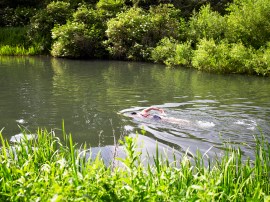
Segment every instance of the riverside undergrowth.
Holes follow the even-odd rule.
[[[34,44],[30,45],[26,36],[27,34],[27,28],[25,27],[6,27],[0,29],[0,55],[18,56],[19,55],[37,55],[41,53],[41,52],[40,48],[38,44]]]
[[[38,128],[35,139],[27,140],[26,135],[22,141],[12,145],[0,135],[1,142],[0,161],[0,201],[7,201],[270,201],[270,193],[269,177],[270,169],[270,145],[263,135],[255,138],[256,147],[254,147],[255,159],[243,158],[241,150],[227,145],[222,157],[207,161],[209,166],[205,166],[204,157],[199,151],[192,157],[185,155],[171,163],[159,154],[157,149],[154,157],[154,164],[142,165],[141,153],[136,143],[136,138],[127,136],[121,141],[127,157],[116,159],[123,163],[117,167],[112,165],[107,167],[99,156],[94,159],[87,158],[85,152],[81,152],[86,146],[79,148],[73,143],[72,136],[63,130],[63,138],[51,131]]]

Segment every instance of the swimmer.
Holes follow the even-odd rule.
[[[164,115],[165,115],[165,113],[163,109],[156,107],[150,107],[148,108],[147,108],[138,113],[136,112],[132,112],[131,115],[135,116],[133,115],[137,115],[140,116],[144,118],[151,118],[155,120],[161,120],[162,118],[161,116],[157,115],[151,115],[149,112],[153,110],[156,111],[158,111]]]
[[[190,121],[182,119],[179,119],[171,117],[166,117],[165,111],[163,109],[156,107],[151,107],[147,108],[138,113],[136,112],[131,112],[131,115],[134,116],[138,116],[144,118],[149,118],[157,121],[159,120],[176,124],[185,124],[185,125],[190,123]],[[157,111],[161,113],[161,115],[151,115],[149,112],[151,111]]]

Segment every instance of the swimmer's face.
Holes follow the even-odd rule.
[[[132,114],[133,116],[138,114],[135,112],[131,112],[131,116]]]

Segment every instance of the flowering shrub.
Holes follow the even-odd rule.
[[[77,9],[77,10],[73,15],[73,20],[61,26],[56,26],[52,31],[52,37],[54,40],[51,53],[54,56],[60,57],[79,58],[83,58],[85,57],[90,58],[99,57],[107,52],[102,47],[102,43],[104,36],[105,31],[105,27],[102,21],[102,17],[99,12],[91,8],[87,8],[87,6],[83,5]]]
[[[171,36],[177,38],[179,34],[180,21],[178,20],[179,16],[179,10],[175,9],[172,5],[165,5],[167,4],[155,7],[151,7],[148,12],[140,8],[131,8],[125,12],[121,13],[115,18],[109,20],[107,24],[108,28],[106,32],[108,39],[105,43],[106,44],[111,55],[115,58],[134,60],[146,60],[150,58],[150,54],[151,50],[162,38]]]

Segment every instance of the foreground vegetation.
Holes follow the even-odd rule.
[[[40,0],[35,2],[26,0],[11,2],[0,0],[0,4],[5,8],[0,10],[2,14],[0,27],[12,27],[9,31],[14,32],[7,37],[5,28],[0,28],[0,55],[19,55],[50,54],[55,57],[78,58],[105,58],[141,61],[149,61],[163,63],[169,66],[179,66],[192,67],[200,70],[224,73],[256,74],[266,76],[270,76],[270,0],[234,0],[214,1],[210,0],[200,1],[193,1],[189,0],[179,1],[159,0],[155,1],[149,0],[92,0],[60,1]],[[22,29],[24,34],[14,34],[18,29]],[[15,39],[16,43],[11,39]]]
[[[136,147],[136,138],[126,137],[122,143],[125,149],[126,157],[120,160],[123,166],[117,167],[113,163],[107,168],[100,158],[88,159],[82,149],[78,150],[72,140],[72,135],[63,134],[62,142],[54,133],[39,129],[37,133],[37,138],[30,140],[26,139],[14,145],[10,145],[1,135],[2,145],[0,156],[0,201],[7,201],[180,201],[270,201],[270,185],[269,181],[270,165],[270,144],[263,138],[256,138],[255,160],[243,159],[241,150],[228,146],[222,157],[204,162],[206,156],[198,153],[191,158],[187,155],[183,155],[181,159],[170,162],[158,154],[154,158],[154,165],[143,166],[139,151]]]

